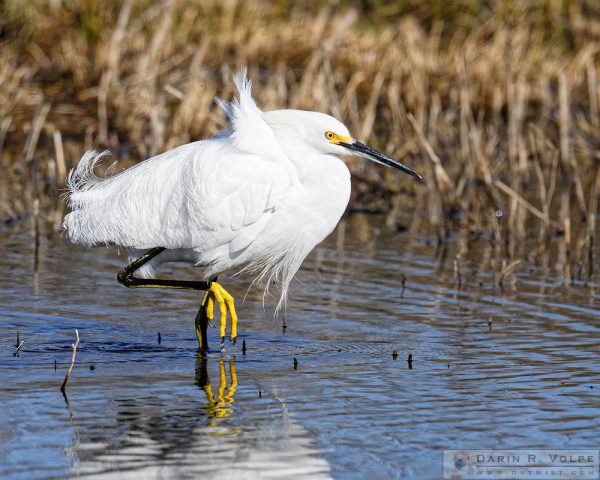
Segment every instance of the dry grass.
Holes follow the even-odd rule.
[[[356,208],[383,209],[393,205],[390,216],[410,201],[415,209],[426,209],[442,243],[454,227],[466,228],[474,234],[485,231],[506,257],[519,256],[518,243],[535,227],[541,243],[558,234],[562,239],[563,274],[571,278],[573,265],[593,271],[592,251],[600,190],[600,128],[598,70],[600,42],[600,8],[593,0],[477,1],[401,1],[390,6],[383,2],[343,2],[338,6],[322,6],[322,2],[202,1],[187,0],[78,2],[5,0],[0,7],[0,135],[1,169],[7,173],[0,182],[0,210],[8,217],[30,210],[33,198],[54,198],[68,168],[76,163],[84,149],[109,147],[119,156],[137,161],[180,144],[216,133],[226,121],[212,101],[215,94],[229,99],[234,93],[229,77],[242,65],[248,65],[258,103],[265,109],[287,107],[326,111],[345,121],[355,136],[417,168],[426,178],[425,186],[359,160],[349,161],[355,180],[352,203]]]

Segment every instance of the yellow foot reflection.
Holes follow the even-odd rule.
[[[208,401],[207,410],[209,417],[214,418],[224,418],[230,416],[233,412],[232,406],[237,385],[237,377],[236,372],[235,359],[231,358],[229,362],[230,377],[231,381],[228,387],[224,358],[219,359],[219,385],[216,398],[213,392],[208,375],[206,358],[203,357],[197,373],[197,380],[198,384],[204,391]]]
[[[220,328],[219,328],[221,340],[223,343],[226,333],[226,328],[227,312],[229,311],[231,318],[231,332],[230,334],[231,340],[235,341],[237,334],[237,315],[235,310],[233,297],[217,282],[211,282],[211,285],[207,293],[203,302],[206,302],[206,314],[209,321],[212,321],[214,317],[214,303],[216,302],[219,307],[220,313]]]

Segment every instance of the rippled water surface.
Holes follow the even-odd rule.
[[[271,298],[263,309],[261,292],[250,292],[243,302],[247,280],[235,278],[222,281],[238,299],[240,341],[219,353],[216,328],[208,332],[214,352],[199,356],[192,322],[200,298],[192,292],[124,289],[114,278],[127,259],[114,249],[85,249],[70,245],[60,236],[41,239],[39,266],[34,266],[32,233],[17,226],[0,227],[3,257],[0,261],[0,376],[0,478],[352,478],[441,478],[443,449],[478,448],[598,448],[600,435],[600,316],[597,278],[564,283],[554,269],[557,255],[533,256],[519,264],[500,290],[493,245],[480,238],[458,262],[459,282],[453,264],[461,242],[453,239],[441,254],[431,235],[414,230],[391,233],[377,217],[349,216],[333,235],[307,259],[292,289],[285,320],[273,318]],[[70,357],[75,328],[82,337],[65,401],[59,389]],[[13,356],[17,330],[24,343],[18,356]],[[176,274],[190,276],[190,270],[172,270]]]

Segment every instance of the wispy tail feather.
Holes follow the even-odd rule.
[[[63,221],[63,226],[72,242],[89,246],[112,243],[110,241],[101,239],[98,234],[102,232],[101,222],[93,221],[95,209],[94,201],[90,201],[89,196],[93,188],[111,177],[106,175],[103,179],[94,173],[95,166],[104,158],[112,154],[108,150],[101,152],[90,150],[85,153],[75,168],[70,171],[66,181],[68,204],[71,210],[65,217]],[[108,172],[112,166],[106,171]]]
[[[103,180],[95,174],[94,171],[95,166],[104,158],[112,154],[108,149],[100,153],[94,150],[89,150],[84,154],[76,167],[69,172],[66,183],[69,195],[88,190],[101,181]],[[70,198],[70,203],[73,201]]]

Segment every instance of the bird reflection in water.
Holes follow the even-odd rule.
[[[208,360],[207,356],[203,354],[199,354],[197,359],[195,375],[196,379],[196,383],[204,392],[208,402],[206,408],[208,414],[211,419],[229,417],[234,411],[232,407],[234,400],[234,395],[238,384],[236,371],[235,358],[231,357],[228,361],[229,365],[230,380],[229,387],[227,380],[225,361],[222,356],[219,360],[219,384],[215,398],[208,373]],[[212,422],[208,425],[214,426],[217,422]]]

